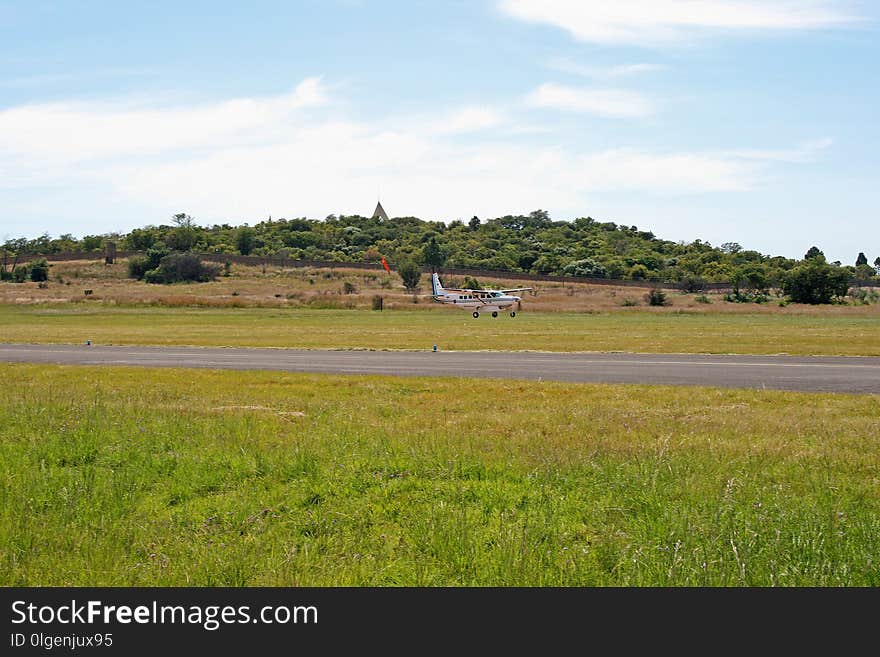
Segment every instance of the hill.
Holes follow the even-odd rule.
[[[53,239],[48,234],[34,240],[7,240],[4,257],[12,253],[48,254],[72,251],[94,252],[102,250],[106,241],[115,241],[120,249],[143,251],[161,242],[176,251],[196,251],[204,253],[283,256],[295,259],[341,262],[379,262],[383,256],[393,267],[408,259],[429,265],[546,274],[562,274],[598,278],[674,282],[696,291],[706,282],[732,282],[735,288],[760,289],[778,285],[801,261],[779,256],[769,256],[732,242],[717,246],[698,240],[686,243],[661,239],[649,231],[583,216],[572,221],[553,221],[543,209],[524,215],[509,215],[482,221],[476,217],[467,222],[426,221],[412,216],[393,218],[331,215],[322,221],[303,218],[266,220],[252,226],[223,224],[200,226],[188,214],[175,215],[171,224],[148,226],[123,234],[85,236],[79,240],[69,234]],[[880,257],[872,268],[864,254],[858,254],[857,265],[843,267],[854,280],[872,281],[880,267]],[[823,257],[815,246],[805,257]]]

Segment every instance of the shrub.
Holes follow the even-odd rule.
[[[724,299],[729,302],[736,303],[765,303],[769,301],[769,296],[763,292],[754,292],[738,291],[733,293],[729,293],[725,295]]]
[[[659,288],[654,288],[645,294],[645,299],[649,306],[666,306],[668,304],[665,292]]]
[[[346,280],[343,285],[343,293],[347,295],[355,294],[357,291],[356,286],[352,283]]]
[[[144,275],[151,269],[154,268],[149,266],[149,259],[144,256],[132,256],[128,262],[128,274],[129,278],[138,279],[138,280],[143,279]]]
[[[48,281],[49,275],[49,266],[46,258],[41,258],[43,259],[36,260],[29,264],[29,276],[31,281],[38,282]]]
[[[851,295],[854,303],[858,305],[869,305],[876,302],[880,299],[880,293],[872,289],[859,288],[853,291]]]
[[[679,279],[678,286],[681,291],[688,293],[692,293],[703,292],[706,287],[706,282],[702,277],[694,275],[684,275]]]
[[[634,307],[639,305],[638,301],[635,300],[628,297],[626,297],[621,301],[621,305],[625,307]]]
[[[13,282],[18,283],[23,283],[28,279],[29,275],[28,266],[18,266],[12,273],[12,278]]]
[[[129,259],[128,268],[128,274],[130,278],[143,279],[149,271],[157,269],[160,265],[162,259],[169,255],[170,251],[163,243],[159,242],[147,250],[145,256],[135,256]]]
[[[462,287],[468,289],[476,289],[474,290],[482,289],[479,281],[471,276],[466,276],[462,284]]]
[[[700,294],[694,298],[697,303],[706,304],[711,304],[712,302],[709,298],[709,297],[704,294]]]
[[[421,276],[421,271],[418,265],[413,260],[404,260],[398,267],[398,273],[401,277],[404,286],[409,292],[414,292],[418,286]]]
[[[214,279],[219,275],[221,267],[213,263],[207,264],[202,262],[198,256],[188,253],[179,253],[166,256],[162,259],[158,268],[148,271],[143,278],[147,283],[166,284],[181,282],[206,282]]]

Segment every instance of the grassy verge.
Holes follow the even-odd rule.
[[[442,379],[406,379],[265,373],[0,365],[4,385],[0,398],[0,582],[15,585],[880,585],[876,538],[879,534],[880,399],[875,397],[637,386],[605,386]]]
[[[333,310],[149,308],[125,308],[102,306],[0,306],[0,341],[65,343],[128,344],[326,348],[428,349],[435,344],[446,350],[480,350],[623,351],[665,353],[713,353],[880,356],[880,315],[844,316],[629,312],[593,313],[520,313],[514,320],[508,317],[471,319],[470,313],[442,308],[432,311],[400,311],[382,312]]]

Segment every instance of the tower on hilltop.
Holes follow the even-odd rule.
[[[385,211],[381,204],[381,202],[377,202],[377,205],[371,218],[374,219],[378,218],[382,220],[388,221],[389,220],[388,216]]]

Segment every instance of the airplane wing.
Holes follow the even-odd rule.
[[[526,287],[522,288],[517,288],[509,289],[497,290],[503,293],[517,292],[522,291],[529,291],[533,289],[530,287]]]

